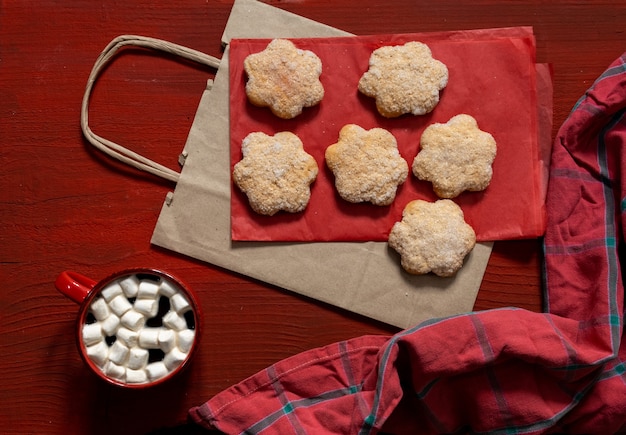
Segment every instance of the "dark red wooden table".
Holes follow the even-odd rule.
[[[274,362],[304,350],[364,334],[392,334],[396,329],[155,247],[149,241],[166,193],[174,186],[128,168],[100,154],[84,140],[79,125],[81,99],[90,69],[101,50],[115,36],[126,33],[158,37],[220,57],[220,38],[233,2],[224,0],[142,1],[4,1],[0,2],[0,267],[3,287],[0,293],[0,433],[144,433],[185,422],[187,409]],[[575,103],[603,70],[626,49],[626,6],[624,2],[542,1],[451,1],[309,0],[267,2],[276,6],[357,34],[410,32],[532,25],[537,37],[537,61],[551,63],[554,70],[554,134]],[[77,353],[73,328],[78,307],[55,290],[53,283],[60,271],[72,269],[95,278],[132,266],[157,266],[184,278],[199,294],[205,320],[202,347],[189,370],[175,381],[147,391],[124,391],[107,385],[88,372]],[[90,123],[95,132],[177,169],[176,159],[185,142],[200,96],[213,71],[147,53],[123,54],[105,71],[92,98]],[[479,310],[512,305],[537,311],[541,310],[541,240],[496,242],[475,306]]]

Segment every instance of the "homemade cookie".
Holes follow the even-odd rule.
[[[384,46],[373,51],[370,58],[368,71],[364,73],[359,82],[358,87],[359,91],[365,95],[376,99],[376,106],[381,115],[390,118],[397,117],[405,114],[422,115],[432,111],[439,101],[439,93],[448,84],[448,70],[445,64],[433,58],[430,48],[425,44],[413,41],[400,46]]]
[[[408,164],[400,155],[395,137],[389,132],[381,128],[366,130],[356,124],[348,124],[341,129],[338,142],[328,147],[325,153],[325,160],[335,177],[335,185],[339,194],[344,200],[355,203],[368,201],[375,205],[385,206],[391,204],[395,198],[398,185],[402,184],[406,180],[408,173]]]
[[[435,193],[441,198],[454,198],[464,191],[480,191],[485,189],[490,183],[492,176],[492,164],[496,155],[496,142],[492,135],[479,129],[476,121],[471,115],[461,114],[451,118],[446,124],[436,123],[426,128],[421,137],[420,144],[420,150],[414,160],[412,170],[417,178],[431,182]]]
[[[475,233],[471,226],[465,222],[463,212],[459,206],[447,198],[433,202],[418,200],[411,201],[404,209],[401,221],[394,224],[389,236],[388,244],[401,255],[401,266],[410,274],[425,274],[430,272],[443,277],[453,276],[462,266],[465,256],[475,247]]]
[[[322,63],[318,56],[311,51],[298,49],[291,41],[282,39],[273,39],[263,51],[247,56],[244,62],[244,69],[248,78],[245,89],[249,100],[252,104],[262,107],[269,107],[276,116],[285,119],[292,119],[301,113],[304,107],[310,107],[319,103],[324,95],[324,89],[319,79],[322,72]]]
[[[273,137],[260,132],[249,133],[242,143],[243,159],[234,166],[233,175],[234,182],[247,196],[252,209],[257,213],[270,216],[282,210],[287,212],[294,213],[304,210],[308,204],[310,197],[310,186],[316,178],[318,171],[317,164],[312,156],[304,151],[302,142],[295,134],[288,132],[278,132]]]

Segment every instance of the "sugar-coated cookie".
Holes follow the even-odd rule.
[[[339,194],[344,200],[355,203],[362,202],[370,202],[375,205],[385,206],[392,203],[396,195],[397,187],[406,180],[408,173],[408,164],[399,153],[395,137],[389,132],[381,128],[366,130],[356,124],[348,124],[341,129],[338,142],[328,147],[325,153],[325,160],[335,177],[335,186]]]
[[[462,267],[465,257],[474,248],[476,239],[475,233],[471,226],[465,222],[462,209],[451,200],[443,199],[434,202],[416,200],[409,202],[403,211],[402,220],[395,223],[390,233],[388,241],[389,245],[400,254],[402,267],[410,274],[425,274],[430,272],[443,277],[453,276]]]
[[[310,107],[316,105],[324,98],[324,88],[319,79],[322,72],[322,63],[318,56],[311,51],[299,49],[289,40],[281,39],[273,39],[263,51],[249,55],[244,61],[244,69],[247,75],[246,90],[247,97],[252,104],[262,107],[269,107],[276,116],[285,119],[292,119],[301,113],[304,107]]]
[[[445,64],[433,58],[431,50],[427,45],[420,42],[413,41],[400,46],[384,46],[373,51],[370,58],[368,71],[363,74],[358,85],[359,91],[365,95],[376,99],[376,105],[380,114],[389,118],[397,117],[406,114],[421,115],[431,112],[438,103],[440,91],[445,88],[448,82],[448,70]]]
[[[245,137],[242,143],[243,159],[234,165],[233,176],[234,182],[247,196],[252,209],[259,214],[272,215],[280,211],[294,213],[303,211],[308,204],[310,197],[310,186],[316,178],[318,173],[318,166],[313,157],[304,151],[303,144],[297,136],[290,132],[280,132],[272,136],[259,132],[254,132]]]
[[[492,178],[492,164],[496,155],[496,142],[492,135],[479,129],[477,122],[471,115],[461,114],[452,118],[445,124],[438,123],[428,126],[423,133],[420,140],[420,150],[413,161],[412,170],[415,176],[422,180],[430,181],[436,194],[441,198],[454,198],[464,191],[481,191],[487,188]]]

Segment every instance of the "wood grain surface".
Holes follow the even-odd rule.
[[[0,0],[0,272],[4,286],[0,292],[0,433],[100,434],[146,433],[186,421],[186,410],[270,364],[304,350],[364,334],[393,334],[397,329],[150,245],[149,241],[165,196],[174,186],[115,162],[86,143],[79,128],[81,98],[93,62],[107,43],[120,34],[139,34],[163,39],[221,57],[220,39],[233,2],[222,0],[55,1]],[[413,32],[532,25],[537,38],[537,62],[551,63],[554,73],[554,135],[575,103],[603,70],[626,49],[626,7],[623,1],[538,1],[314,0],[266,2],[356,34]],[[140,266],[159,267],[183,278],[198,293],[205,317],[201,348],[188,371],[174,381],[146,391],[126,391],[105,384],[88,371],[77,353],[75,323],[78,306],[55,290],[53,282],[61,270],[74,270],[98,280],[119,269]],[[203,89],[215,71],[139,50],[126,50],[104,72],[92,96],[90,124],[95,132],[175,169]],[[475,306],[479,310],[511,305],[541,311],[541,240],[496,242]]]

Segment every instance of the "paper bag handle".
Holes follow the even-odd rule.
[[[106,47],[95,62],[88,80],[81,108],[81,128],[86,139],[97,148],[110,156],[138,169],[142,170],[174,182],[178,181],[180,174],[175,171],[142,156],[116,143],[106,139],[94,133],[88,125],[88,112],[91,93],[95,83],[101,71],[111,60],[118,50],[126,46],[133,46],[146,48],[173,54],[217,69],[220,64],[220,59],[189,48],[166,41],[148,37],[132,35],[121,35],[112,40]]]

